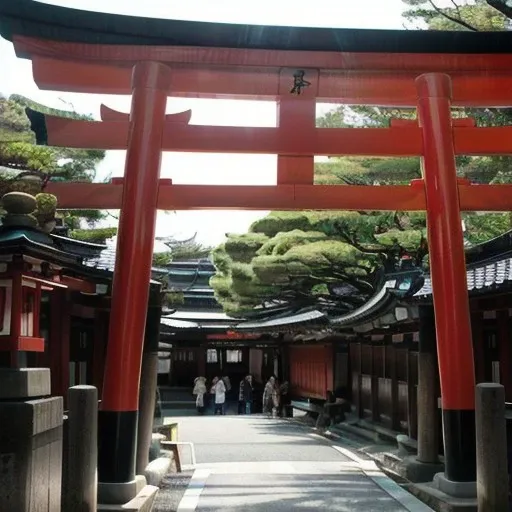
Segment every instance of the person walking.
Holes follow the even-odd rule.
[[[209,387],[208,398],[208,402],[207,406],[208,414],[215,414],[215,386],[219,378],[215,377],[214,378]]]
[[[248,375],[243,379],[242,383],[242,396],[243,406],[242,413],[250,415],[252,412],[253,394],[252,375]]]
[[[224,408],[226,396],[226,387],[222,379],[215,377],[214,381],[214,393],[215,407],[214,414],[224,415]]]
[[[244,396],[244,391],[243,391],[245,379],[242,379],[239,383],[238,404],[238,414],[244,414],[245,409]]]
[[[197,411],[199,415],[204,415],[206,405],[205,400],[205,396],[207,391],[206,384],[206,379],[203,377],[197,377],[194,381],[194,385],[193,394],[196,395],[196,405]]]
[[[264,389],[263,398],[263,413],[268,415],[272,415],[275,405],[274,405],[277,400],[276,378],[272,375],[267,382]]]

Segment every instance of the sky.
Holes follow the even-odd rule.
[[[401,15],[403,7],[402,0],[317,0],[313,3],[303,0],[260,0],[253,2],[246,0],[145,0],[141,2],[126,0],[46,0],[44,3],[95,11],[160,18],[218,22],[274,25],[398,29],[403,29]],[[272,185],[276,183],[277,157],[272,155],[238,155],[175,153],[165,152],[162,159],[161,178],[171,178],[175,184],[250,185]],[[102,103],[117,110],[129,112],[130,98],[126,96],[78,94],[39,90],[32,78],[30,61],[16,58],[11,44],[0,38],[0,61],[2,68],[0,75],[0,95],[20,94],[51,107],[72,110],[99,118],[99,108]],[[156,237],[171,236],[185,239],[197,232],[197,240],[207,245],[217,245],[222,242],[226,233],[244,233],[253,221],[263,216],[265,211],[203,211],[158,212]],[[274,102],[177,98],[168,98],[167,113],[192,109],[191,124],[271,127],[276,126],[276,107]],[[98,178],[123,176],[125,151],[109,151],[98,169]],[[329,106],[319,106],[318,113],[326,112]],[[160,251],[166,248],[156,242],[155,250]]]

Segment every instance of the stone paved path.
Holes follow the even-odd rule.
[[[320,436],[312,433],[310,428],[285,420],[274,420],[259,416],[235,416],[211,417],[171,418],[179,423],[179,440],[194,443],[197,462],[188,486],[177,508],[178,512],[193,511],[205,512],[236,511],[251,512],[298,511],[413,512],[427,512],[431,510],[379,471],[372,461],[362,459],[343,445],[336,445]],[[190,462],[187,452],[183,450],[184,463]]]

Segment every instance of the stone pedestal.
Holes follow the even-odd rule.
[[[479,512],[492,512],[500,510],[509,510],[509,483],[505,410],[505,387],[495,383],[481,383],[476,386],[476,424],[477,446],[477,488],[478,508]]]
[[[447,479],[444,473],[439,473],[435,475],[433,480],[435,487],[447,495],[458,498],[476,498],[477,492],[476,482],[458,482]]]
[[[0,368],[0,510],[16,512],[61,512],[62,438],[63,412],[63,401],[61,397],[43,398],[50,393],[50,373],[48,369],[23,369],[19,370]]]
[[[404,468],[405,476],[409,481],[417,483],[424,482],[431,482],[436,474],[444,472],[444,466],[441,462],[435,463],[425,463],[418,460],[415,456],[405,458],[404,463]]]
[[[138,494],[147,484],[145,477],[138,475],[133,481],[120,483],[98,483],[98,502],[102,505],[124,505],[137,496]]]

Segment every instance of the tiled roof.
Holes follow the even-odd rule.
[[[327,317],[322,312],[315,310],[304,312],[278,318],[252,322],[244,322],[240,323],[236,326],[236,330],[244,331],[251,330],[276,329],[283,327],[315,322],[316,323],[320,322],[327,323]]]
[[[105,244],[106,248],[102,250],[99,256],[84,259],[84,264],[93,267],[111,271],[112,272],[114,271],[116,255],[116,241],[115,237],[110,239],[106,240]]]
[[[100,254],[96,256],[84,259],[84,264],[89,266],[106,270],[113,271],[115,264],[116,248],[116,244],[115,239],[108,239],[105,243],[106,248],[102,250]]]
[[[199,328],[199,324],[195,322],[185,321],[162,317],[161,320],[161,324],[162,324],[173,329],[188,329]]]
[[[512,285],[512,230],[493,239],[466,250],[467,276],[467,288],[470,293],[481,293],[490,292],[494,290]],[[414,295],[418,298],[424,298],[432,294],[432,287],[430,275],[425,275],[425,280],[423,288]]]
[[[474,293],[491,291],[505,284],[512,284],[512,257],[507,257],[497,261],[472,266],[467,269],[467,283],[468,291]],[[430,276],[425,276],[425,282],[423,288],[414,296],[419,297],[424,297],[432,294],[432,286]]]
[[[112,272],[114,271],[116,255],[116,237],[106,240],[105,247],[98,256],[86,257],[83,261],[84,265],[95,268],[105,270]],[[152,271],[154,278],[158,274],[166,273],[165,269],[158,267],[153,267]],[[151,280],[152,284],[158,281]]]
[[[179,310],[165,317],[169,319],[180,320],[195,322],[224,322],[222,323],[231,322],[235,322],[237,319],[229,316],[222,312],[212,311],[181,311]]]

